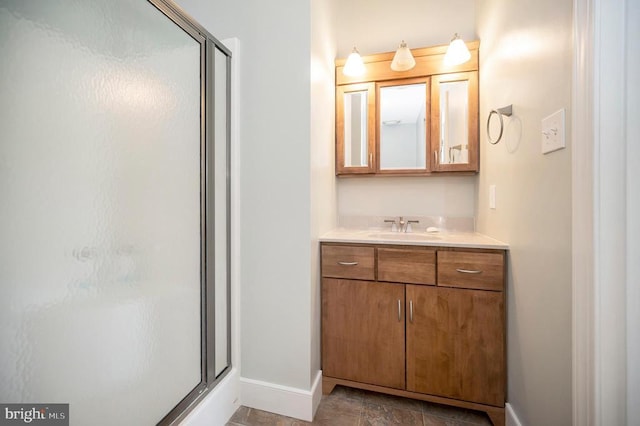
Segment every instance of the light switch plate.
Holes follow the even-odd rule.
[[[565,109],[560,109],[560,110],[550,115],[542,120],[542,132],[541,136],[542,148],[542,153],[545,154],[561,149],[565,148]]]

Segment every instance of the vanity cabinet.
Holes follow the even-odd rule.
[[[338,384],[483,411],[487,412],[495,425],[504,425],[505,380],[504,250],[466,249],[439,247],[360,244],[322,243],[322,351],[323,391],[326,395]],[[369,271],[365,279],[354,278],[353,270],[361,268]]]
[[[471,56],[470,61],[456,66],[446,67],[443,62],[447,46],[437,46],[411,50],[417,63],[413,69],[401,72],[390,71],[390,66],[394,52],[363,56],[366,72],[362,77],[345,76],[342,71],[345,59],[336,60],[336,172],[337,176],[362,175],[426,176],[444,173],[474,173],[478,171],[478,41],[467,43]]]

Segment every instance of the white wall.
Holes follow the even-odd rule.
[[[320,310],[320,261],[318,236],[336,227],[337,200],[336,195],[334,159],[334,134],[335,130],[334,119],[334,103],[335,84],[334,59],[336,55],[336,43],[333,27],[335,18],[331,2],[324,0],[311,0],[311,7],[311,143],[311,290],[311,374],[320,369],[320,325],[321,321]]]
[[[640,259],[640,206],[640,143],[640,121],[636,118],[640,117],[640,55],[634,42],[640,38],[640,26],[636,24],[640,21],[640,2],[628,1],[626,12],[626,55],[627,65],[626,74],[627,82],[626,93],[631,95],[627,96],[626,114],[627,120],[626,138],[627,144],[627,199],[627,237],[627,334],[627,421],[640,419],[640,351],[640,263],[636,260]]]
[[[344,59],[355,45],[362,55],[394,51],[403,38],[410,48],[416,48],[448,43],[455,32],[468,41],[476,39],[476,0],[456,0],[444,2],[433,0],[407,0],[392,2],[381,0],[333,0],[336,16],[335,33],[337,44],[337,57]],[[338,215],[398,216],[403,215],[472,217],[475,213],[475,188],[476,176],[457,177],[411,178],[400,177],[348,178],[337,178]]]
[[[240,235],[241,303],[241,377],[262,382],[308,390],[311,386],[311,337],[310,234],[310,90],[310,1],[288,0],[263,1],[201,0],[182,0],[178,3],[200,23],[219,39],[238,37],[242,54],[239,120],[241,138],[240,215],[241,229]]]
[[[571,425],[571,147],[546,155],[540,154],[541,119],[561,108],[567,108],[567,118],[571,115],[572,0],[543,0],[536,2],[524,0],[481,0],[478,4],[477,29],[481,40],[480,57],[480,128],[484,128],[489,111],[513,103],[514,116],[505,120],[506,127],[504,140],[495,146],[487,144],[485,131],[481,131],[481,163],[477,197],[477,230],[510,243],[508,294],[508,401],[523,425]],[[488,187],[495,183],[497,191],[497,210],[488,209]],[[566,119],[566,140],[571,141],[570,119]]]
[[[364,178],[346,178],[338,179],[338,215],[353,216],[421,216],[473,217],[474,213],[476,184],[475,177],[463,176],[451,176],[447,177],[386,177]]]

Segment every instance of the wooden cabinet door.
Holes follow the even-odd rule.
[[[336,175],[374,173],[376,160],[375,155],[376,127],[375,111],[376,99],[375,83],[370,82],[340,86],[336,87]]]
[[[405,388],[405,357],[404,284],[397,284],[324,278],[322,282],[322,354],[323,374],[327,376],[400,389]]]
[[[502,292],[410,285],[406,285],[407,319],[407,390],[496,406],[504,406],[505,369],[504,346],[504,301]]]
[[[443,74],[432,77],[431,112],[431,148],[433,152],[433,171],[441,172],[464,171],[478,172],[479,168],[478,119],[478,71]]]

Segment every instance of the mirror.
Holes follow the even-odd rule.
[[[426,81],[421,83],[389,86],[381,86],[379,92],[379,119],[380,151],[380,170],[417,169],[426,169],[426,146],[427,88]]]
[[[440,119],[439,145],[440,149],[438,155],[440,164],[469,164],[469,107],[468,103],[469,95],[469,80],[464,81],[442,82],[439,83],[440,98],[439,101]]]
[[[368,120],[368,91],[361,91],[351,92],[343,94],[344,110],[344,163],[346,167],[366,167],[368,164],[368,134],[367,130]]]

